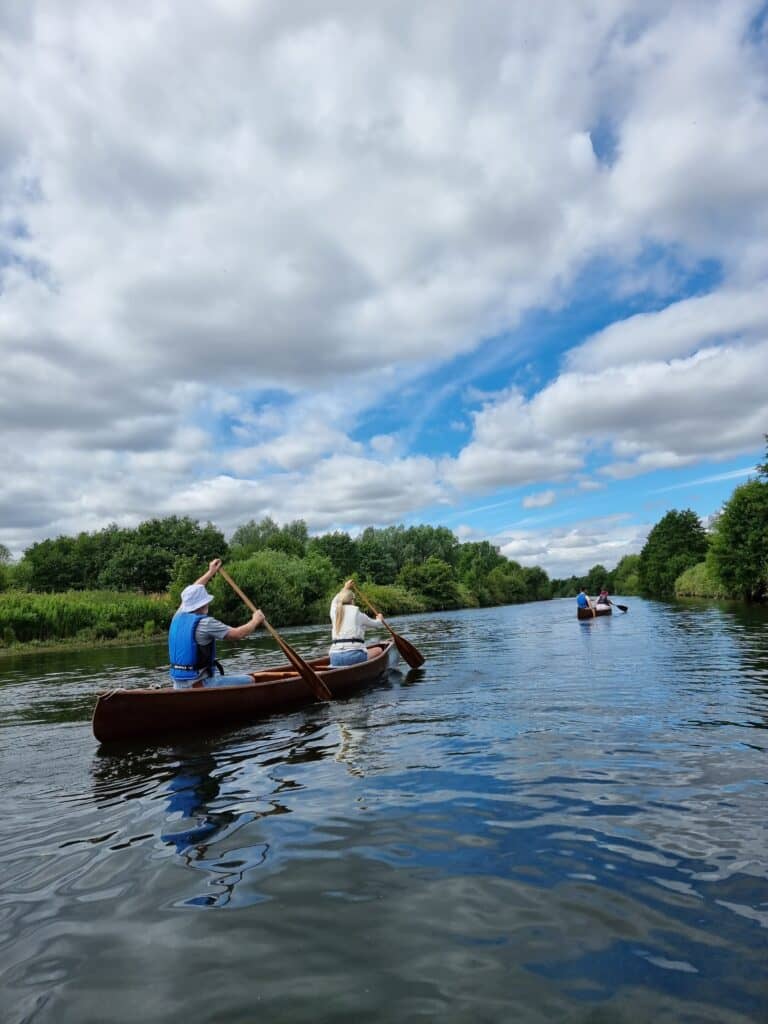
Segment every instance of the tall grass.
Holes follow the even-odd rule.
[[[0,594],[0,644],[5,645],[66,639],[99,640],[123,636],[150,635],[167,629],[174,610],[171,600],[168,595],[146,595],[122,592],[96,591],[72,591],[64,593],[45,594],[10,591]]]

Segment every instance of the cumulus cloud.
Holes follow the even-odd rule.
[[[636,553],[642,548],[652,524],[636,524],[629,521],[629,517],[608,516],[557,528],[526,531],[511,531],[496,538],[502,554],[526,566],[539,566],[545,569],[552,578],[565,578],[571,575],[582,575],[598,563],[611,570],[624,555]]]
[[[546,5],[433,3],[369,6],[345,0],[313,5],[201,0],[193,5],[34,0],[0,12],[0,89],[15,100],[0,109],[0,425],[8,444],[0,456],[0,541],[17,551],[36,538],[171,512],[199,515],[227,526],[258,515],[306,519],[313,529],[392,521],[460,495],[496,489],[613,478],[751,451],[764,432],[768,199],[762,168],[768,156],[764,46],[752,27],[757,2],[724,0],[703,11],[693,0]],[[616,284],[648,272],[648,253],[659,250],[692,272],[701,263],[717,263],[723,282],[715,291],[616,323],[572,350],[559,377],[527,393],[514,385],[449,418],[473,423],[466,445],[435,441],[427,458],[410,448],[417,431],[389,429],[387,402],[411,388],[414,423],[431,423],[437,400],[418,385],[425,374],[518,326],[530,310],[564,308],[580,275],[596,264],[617,267]],[[450,398],[458,385],[442,383],[437,398]]]

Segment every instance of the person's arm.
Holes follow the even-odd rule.
[[[256,610],[249,621],[238,627],[230,627],[226,635],[225,639],[230,640],[240,640],[252,634],[266,620],[261,610]]]
[[[222,560],[217,558],[210,561],[208,569],[200,578],[195,581],[195,584],[199,584],[206,585],[218,572],[222,565]]]

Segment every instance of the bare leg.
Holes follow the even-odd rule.
[[[383,648],[376,646],[367,649],[367,656],[369,660],[378,656],[383,652]]]

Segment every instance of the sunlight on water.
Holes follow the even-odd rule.
[[[767,743],[768,708],[768,619],[764,612],[628,600],[629,614],[577,623],[571,601],[419,617],[396,624],[429,659],[420,672],[397,671],[352,699],[302,709],[206,736],[112,749],[97,747],[88,725],[96,691],[158,682],[163,648],[141,647],[0,661],[3,760],[0,925],[3,1021],[217,1021],[255,1019],[409,1021],[764,1021],[768,1015],[765,975],[768,929]],[[243,668],[276,660],[267,641],[233,650],[227,665]],[[315,629],[293,632],[290,640],[305,656],[317,652],[326,637]]]

